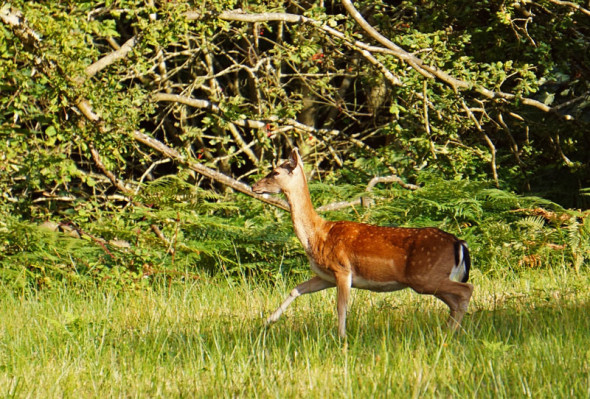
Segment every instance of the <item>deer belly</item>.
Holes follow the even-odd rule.
[[[377,281],[369,280],[357,275],[353,275],[352,280],[352,287],[360,289],[363,289],[380,292],[387,292],[400,290],[406,288],[407,286],[403,284],[396,281]]]
[[[325,269],[320,266],[310,258],[310,265],[313,272],[319,277],[326,281],[330,282],[335,283],[335,278],[333,274],[329,271]]]

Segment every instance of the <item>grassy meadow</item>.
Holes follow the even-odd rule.
[[[286,281],[273,285],[246,280],[204,279],[186,283],[180,281],[152,289],[119,291],[112,289],[59,289],[19,294],[7,289],[0,296],[0,396],[5,397],[234,397],[321,398],[360,397],[447,398],[590,397],[590,273],[585,268],[578,275],[570,270],[532,269],[516,275],[490,276],[474,270],[471,281],[477,287],[460,335],[453,336],[444,332],[447,310],[438,300],[406,291],[383,294],[354,290],[348,321],[348,342],[337,338],[334,289],[298,298],[277,324],[265,329],[263,320],[281,301],[296,281]]]

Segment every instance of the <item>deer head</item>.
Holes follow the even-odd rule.
[[[265,193],[276,194],[282,192],[289,192],[305,178],[303,171],[301,158],[297,148],[294,148],[291,153],[289,159],[278,166],[266,176],[251,187],[253,191],[260,194]]]

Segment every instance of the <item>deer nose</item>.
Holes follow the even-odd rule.
[[[264,190],[263,190],[259,187],[258,182],[251,187],[252,191],[258,194],[260,194],[264,193]]]

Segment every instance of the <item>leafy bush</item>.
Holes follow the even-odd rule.
[[[202,276],[222,273],[227,277],[238,276],[275,281],[286,273],[307,273],[309,269],[307,260],[292,230],[289,214],[272,208],[264,208],[262,204],[245,196],[219,196],[198,188],[174,176],[168,176],[147,184],[140,197],[149,207],[129,205],[108,211],[99,208],[73,214],[71,221],[53,220],[62,224],[62,232],[50,231],[45,227],[13,217],[6,218],[0,226],[0,267],[2,280],[19,288],[27,286],[46,287],[63,282],[90,284],[117,284],[125,286],[141,286],[162,278],[198,279]],[[395,187],[377,187],[373,192],[375,203],[371,208],[351,208],[325,214],[328,219],[345,219],[390,226],[422,227],[429,226],[439,227],[467,240],[471,248],[475,267],[487,273],[503,273],[509,269],[516,271],[531,267],[562,267],[577,270],[590,259],[590,225],[589,212],[566,210],[556,204],[538,197],[526,197],[493,188],[492,183],[455,180],[449,181],[425,175],[421,180],[423,188],[412,190]],[[368,194],[358,186],[334,186],[319,183],[310,185],[316,203],[329,202]]]

